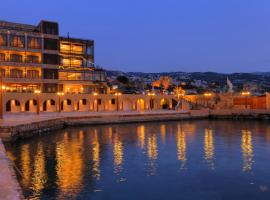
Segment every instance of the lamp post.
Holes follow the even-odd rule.
[[[212,95],[213,94],[209,92],[205,92],[204,95],[204,96],[206,99],[207,107],[209,107],[209,101]]]
[[[60,114],[61,110],[61,96],[65,95],[64,94],[64,92],[59,92],[57,93],[58,97],[58,111]]]
[[[154,92],[150,92],[146,95],[150,96],[150,110],[154,109],[153,108],[153,98],[155,95],[155,93]]]
[[[39,96],[41,92],[40,90],[35,90],[34,92],[36,95],[37,106],[36,107],[36,114],[39,115],[40,111],[40,101]]]
[[[98,112],[99,111],[98,106],[98,102],[96,98],[98,95],[97,91],[96,93],[95,91],[93,94],[94,98],[93,107],[94,110],[95,104],[96,102],[96,111]]]
[[[182,105],[183,102],[182,101],[185,94],[185,90],[183,89],[181,88],[183,87],[177,87],[174,89],[174,93],[176,94],[178,102],[179,104],[179,100],[180,102],[181,100],[180,105],[181,110],[183,106]]]
[[[245,108],[247,109],[248,106],[247,103],[248,96],[250,96],[250,92],[248,91],[245,91],[241,92],[241,95],[245,97]]]
[[[115,93],[116,98],[117,110],[118,112],[119,110],[119,96],[123,95],[120,93]]]

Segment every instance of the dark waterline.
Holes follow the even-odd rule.
[[[18,175],[25,197],[29,199],[133,199],[203,199],[207,200],[230,199],[270,199],[270,126],[269,122],[247,121],[215,121],[201,120],[195,121],[110,125],[69,128],[47,135],[22,141],[6,146],[8,154],[14,161],[22,175]]]

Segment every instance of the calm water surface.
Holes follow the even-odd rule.
[[[198,200],[241,199],[270,199],[270,124],[266,122],[246,121],[242,122],[224,121],[185,121],[181,122],[148,123],[68,128],[48,135],[22,141],[11,145],[7,145],[8,155],[13,159],[21,174],[17,173],[26,198],[33,199],[116,199],[194,199]]]

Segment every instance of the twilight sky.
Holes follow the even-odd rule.
[[[264,0],[43,0],[6,0],[1,2],[0,19],[22,23],[37,24],[42,19],[59,21],[61,34],[66,35],[68,31],[71,37],[91,38],[95,40],[95,49],[96,63],[108,69],[127,71],[157,72],[166,71],[204,71],[227,72],[241,72],[270,71],[270,0]]]

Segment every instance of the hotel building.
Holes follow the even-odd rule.
[[[102,93],[106,93],[108,88],[105,81],[106,74],[104,70],[94,66],[94,41],[67,37],[63,37],[59,36],[59,27],[57,22],[41,21],[37,26],[0,21],[0,72],[3,92],[32,93],[38,89],[42,93],[55,93],[59,92],[70,93],[90,93],[95,92]]]

